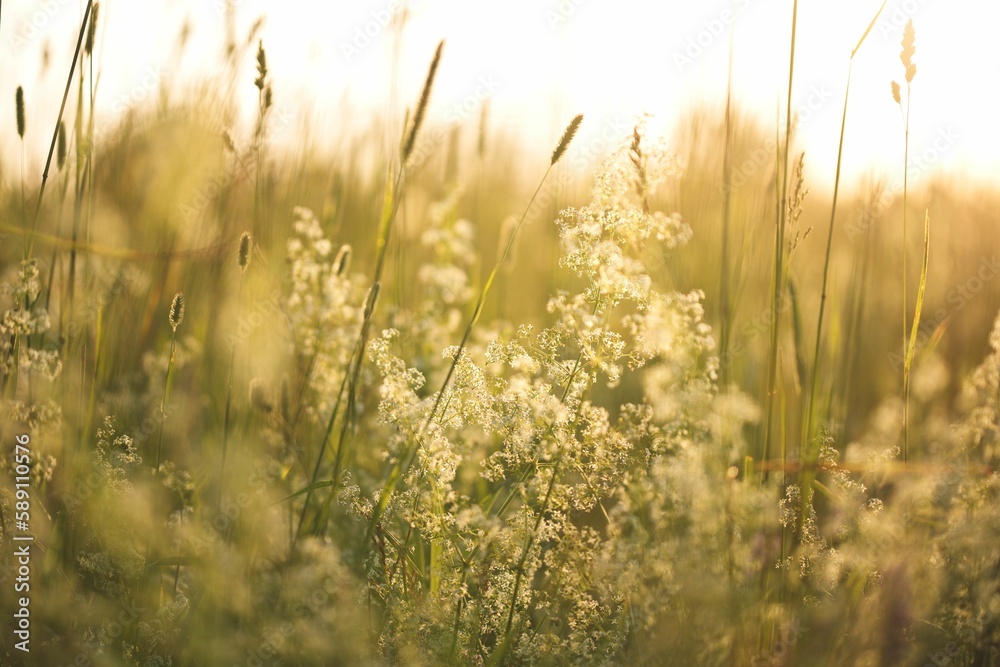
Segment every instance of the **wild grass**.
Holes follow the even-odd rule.
[[[827,298],[827,291],[839,192],[851,75],[855,57],[885,8],[886,2],[883,2],[852,51],[849,60],[843,107],[833,188],[830,221],[823,264],[823,274],[817,323],[811,376],[812,380],[808,395],[809,400],[803,440],[808,442],[813,434],[813,420],[818,389],[820,355],[822,347],[823,323]]]
[[[916,66],[912,61],[912,57],[915,52],[915,30],[911,19],[904,29],[900,59],[905,71],[904,75],[907,93],[905,114],[903,118],[904,132],[904,167],[903,188],[902,237],[903,241],[902,258],[903,348],[904,365],[903,370],[903,386],[904,402],[903,425],[904,430],[903,461],[907,461],[909,436],[908,421],[909,399],[909,369],[910,349],[907,323],[909,306],[906,289],[908,280],[906,268],[907,242],[907,204],[908,183],[909,141],[911,84],[916,72]],[[900,96],[900,85],[892,80],[891,87],[894,100],[900,107],[901,114],[904,114]],[[913,323],[916,330],[920,305],[918,300],[917,314]],[[921,278],[921,296],[925,279]]]
[[[1,438],[31,434],[33,644],[27,663],[5,632],[0,639],[2,664],[202,665],[549,664],[860,665],[997,665],[1000,642],[1000,506],[997,499],[1000,409],[1000,301],[991,287],[964,288],[998,238],[988,223],[1000,202],[998,193],[944,180],[904,186],[901,201],[885,198],[882,185],[840,186],[851,70],[875,19],[850,53],[833,191],[813,180],[793,135],[797,4],[793,4],[785,124],[773,141],[730,95],[722,108],[694,109],[673,138],[649,136],[644,119],[584,177],[567,172],[589,121],[575,115],[543,161],[488,127],[486,112],[425,156],[421,136],[437,128],[427,110],[449,56],[440,43],[386,155],[375,132],[346,143],[332,163],[277,150],[267,128],[283,106],[255,25],[243,41],[231,33],[223,60],[232,76],[157,109],[137,109],[110,130],[95,115],[97,6],[88,2],[43,174],[4,184],[0,197],[4,299],[0,310]],[[904,348],[897,369],[898,274],[906,275],[906,208],[926,202],[923,255],[912,321],[904,294]],[[232,126],[233,89],[256,87],[258,111],[244,141]],[[3,457],[0,513],[3,545],[15,531],[11,459]],[[930,234],[930,218],[968,221],[976,234]],[[902,56],[909,84],[915,31],[908,27]],[[19,122],[8,139],[26,142],[40,130]],[[747,154],[767,156],[737,184]],[[43,197],[53,156],[61,185]],[[255,72],[238,81],[235,64],[245,57]],[[547,189],[555,175],[573,186]]]

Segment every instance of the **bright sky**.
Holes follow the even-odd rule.
[[[779,98],[784,112],[792,0],[504,0],[410,0],[401,45],[386,20],[401,13],[402,0],[332,2],[241,0],[104,0],[101,5],[99,106],[109,123],[127,107],[153,101],[163,80],[181,82],[193,73],[211,74],[223,41],[223,7],[236,6],[240,35],[260,16],[278,108],[320,123],[315,143],[345,134],[345,104],[360,127],[372,110],[398,112],[415,101],[437,40],[447,40],[430,113],[431,121],[462,120],[474,129],[482,96],[491,96],[490,122],[515,129],[541,156],[548,153],[568,120],[579,111],[588,116],[576,148],[601,147],[601,135],[622,138],[638,112],[650,112],[661,128],[669,128],[683,110],[696,101],[720,104],[725,91],[731,29],[735,29],[734,91],[738,100],[773,128]],[[996,72],[1000,71],[1000,50],[994,46],[1000,19],[998,0],[891,0],[855,59],[845,149],[845,177],[850,184],[874,169],[893,178],[902,163],[902,120],[890,94],[889,81],[903,79],[899,55],[903,24],[912,17],[917,31],[910,142],[919,179],[939,168],[1000,183],[1000,129]],[[831,186],[850,51],[879,6],[880,0],[801,1],[792,107],[800,111],[799,137],[807,153],[807,176],[815,190]],[[13,96],[17,84],[25,85],[29,109],[28,163],[41,169],[84,4],[83,0],[37,0],[4,6],[0,34],[0,124],[12,130],[1,143],[8,158],[14,149]],[[175,40],[185,18],[192,22],[191,45],[182,61],[176,62]],[[399,47],[399,90],[395,101],[391,91],[393,52]],[[255,99],[251,59],[245,65],[246,101]],[[51,69],[42,77],[41,53],[51,47]],[[296,131],[284,133],[291,142],[303,140]]]

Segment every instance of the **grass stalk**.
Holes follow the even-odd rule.
[[[94,3],[89,19],[83,54],[89,67],[89,78],[85,76],[81,66],[81,89],[86,78],[89,107],[87,129],[87,161],[86,180],[87,204],[84,222],[86,243],[91,242],[91,226],[93,218],[94,182],[95,122],[95,105],[96,85],[93,68],[93,49],[100,3]],[[89,433],[93,427],[95,410],[97,399],[98,375],[101,362],[101,352],[105,332],[102,313],[99,309],[95,328],[94,359],[94,370],[89,393],[89,401],[84,423],[86,432]],[[91,258],[87,254],[84,258],[84,285],[90,285]],[[89,342],[85,335],[85,345]]]
[[[160,469],[164,426],[166,419],[166,405],[168,400],[171,375],[174,363],[176,344],[176,332],[184,317],[185,305],[183,294],[179,292],[173,298],[169,311],[168,320],[172,329],[171,342],[162,396],[159,408],[160,415],[158,440],[156,454],[154,471],[157,476]]]
[[[223,438],[219,477],[218,507],[220,512],[224,493],[224,476],[231,422],[232,387],[235,364],[236,344],[237,340],[234,335],[231,351],[229,371],[227,381],[227,390],[223,426]],[[240,312],[242,301],[242,294],[246,269],[251,255],[252,245],[252,236],[245,231],[241,237],[238,253],[238,263],[240,270],[240,277],[237,295],[237,321],[239,321]]]
[[[875,182],[871,187],[866,205],[862,213],[862,251],[859,259],[856,255],[851,285],[849,316],[844,344],[843,352],[845,362],[842,366],[843,375],[839,382],[840,404],[834,421],[841,426],[840,437],[849,436],[848,423],[851,402],[854,394],[854,379],[863,346],[861,324],[865,316],[873,240],[873,228],[877,213],[878,202],[882,196],[882,184]]]
[[[345,448],[352,423],[351,417],[356,403],[357,388],[372,321],[381,287],[382,275],[393,225],[404,193],[407,163],[413,151],[418,133],[422,125],[444,47],[443,39],[438,45],[430,65],[412,122],[407,130],[404,125],[404,135],[395,180],[389,170],[376,247],[375,268],[357,344],[353,352],[323,438],[308,489],[298,528],[294,536],[290,550],[294,550],[312,494],[312,488],[316,485],[321,465],[345,390],[347,398],[331,480],[336,483],[345,459]],[[370,540],[370,534],[365,541]]]
[[[34,213],[32,227],[36,229],[50,168],[57,144],[59,129],[59,125],[62,120],[72,81],[84,42],[84,38],[87,32],[90,21],[91,12],[94,4],[93,0],[88,0],[82,21],[78,38],[60,107],[56,120],[48,153],[43,171]],[[33,236],[27,253],[29,257],[33,240]]]
[[[20,150],[20,191],[22,224],[25,233],[24,242],[24,260],[27,261],[29,257],[29,236],[27,232],[27,217],[26,208],[24,167],[25,147],[24,137],[25,131],[25,104],[23,87],[19,85],[16,90],[15,97],[16,130],[19,138]]]
[[[423,422],[411,446],[396,463],[382,492],[369,524],[367,536],[365,542],[369,541],[389,501],[397,483],[418,451],[423,435],[434,419],[455,369],[460,360],[473,329],[482,311],[486,298],[500,268],[506,260],[517,236],[519,230],[552,169],[564,154],[583,120],[583,115],[577,115],[566,128],[559,143],[553,152],[550,163],[518,221],[507,240],[505,250],[495,264],[477,299],[476,305],[464,331],[462,339],[430,412]]]
[[[724,360],[720,370],[720,384],[725,390],[729,382],[729,371],[728,354],[732,323],[730,296],[729,238],[731,211],[731,158],[733,129],[732,108],[732,92],[735,21],[729,33],[730,35],[725,114],[725,141],[723,149],[723,187],[720,278],[720,359]],[[735,15],[736,6],[734,0],[731,11]]]
[[[906,436],[906,431],[908,424],[906,420],[908,409],[910,390],[910,378],[911,374],[924,299],[928,272],[930,229],[929,211],[925,212],[924,246],[920,280],[916,300],[914,315],[908,343],[904,358],[903,370],[904,390],[904,457],[903,462],[905,467],[907,460],[907,450],[908,440]]]
[[[912,19],[905,26],[901,46],[900,60],[905,70],[905,78],[907,89],[905,114],[903,119],[904,133],[904,152],[902,222],[902,312],[903,334],[902,356],[905,361],[909,347],[907,322],[908,318],[907,279],[907,232],[909,131],[911,103],[911,84],[916,72],[916,66],[912,61],[912,57],[915,52],[915,34]],[[909,371],[904,360],[903,381],[904,404],[903,409],[903,449],[902,453],[904,466],[908,459],[909,440],[908,435],[909,426],[908,411],[908,381]],[[902,113],[899,84],[892,81],[892,94]]]
[[[786,203],[788,180],[788,159],[791,136],[791,112],[797,24],[798,0],[793,0],[793,4],[787,97],[786,102],[786,119],[782,163],[780,167],[780,195],[776,212],[777,226],[775,237],[773,268],[773,291],[771,303],[770,344],[768,366],[768,378],[765,417],[765,430],[763,448],[763,459],[768,459],[773,426],[774,396],[777,388],[779,340],[779,323],[780,304],[784,297],[784,287],[782,279],[784,262],[784,237],[786,217]]]
[[[830,217],[823,269],[820,299],[811,372],[811,379],[806,417],[803,426],[802,441],[805,445],[806,454],[805,459],[807,463],[813,463],[818,455],[818,447],[813,445],[813,424],[820,372],[820,359],[829,273],[840,183],[849,94],[854,59],[888,1],[884,0],[852,51],[849,59],[839,139]],[[805,517],[806,487],[813,482],[808,476],[803,481],[803,518]]]
[[[258,114],[254,137],[255,169],[253,219],[253,237],[260,240],[263,229],[261,217],[263,210],[263,206],[261,186],[261,174],[263,167],[266,133],[266,124],[270,109],[273,103],[273,95],[268,75],[268,70],[265,50],[260,39],[256,56],[257,74],[254,83],[258,90]]]
[[[67,152],[65,124],[60,122],[58,131],[57,154],[57,171],[63,178],[61,179],[62,185],[59,197],[59,207],[56,217],[56,227],[54,236],[60,239],[63,208],[68,181],[63,170],[65,163]],[[51,251],[48,280],[46,286],[46,295],[45,304],[46,310],[50,310],[52,287],[54,282],[56,265],[60,264],[57,247],[53,247]],[[60,300],[60,310],[59,331],[61,336],[64,318],[63,304]]]

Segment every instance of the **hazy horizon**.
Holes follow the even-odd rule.
[[[733,101],[767,129],[784,120],[789,40],[788,3],[771,0],[730,0],[694,4],[672,3],[651,7],[639,2],[616,3],[563,0],[537,4],[521,0],[497,8],[481,3],[380,1],[316,7],[297,0],[268,13],[259,0],[190,1],[136,5],[101,2],[96,102],[103,127],[113,127],[126,110],[154,102],[165,81],[176,91],[194,80],[209,81],[220,62],[222,28],[228,6],[235,11],[238,41],[259,17],[274,82],[276,105],[297,126],[309,118],[315,146],[329,148],[379,114],[399,126],[437,41],[446,39],[446,54],[428,116],[430,124],[459,122],[476,129],[482,100],[488,98],[491,131],[501,130],[541,157],[574,113],[585,113],[582,141],[596,148],[623,138],[639,114],[651,114],[650,130],[669,135],[686,112],[696,107],[724,108],[731,30],[734,26]],[[1000,25],[1000,6],[986,7],[967,0],[952,3],[903,0],[889,2],[854,61],[841,182],[852,188],[872,174],[894,181],[901,172],[902,119],[889,93],[889,80],[901,78],[898,55],[903,23],[915,21],[920,75],[913,84],[910,166],[915,185],[932,173],[995,185],[1000,173],[1000,131],[990,121],[989,86],[978,85],[979,72],[1000,66],[1000,56],[988,50],[990,26]],[[812,188],[819,191],[831,189],[850,51],[881,3],[855,0],[835,5],[801,6],[792,104],[799,150],[805,150]],[[13,94],[17,84],[25,87],[29,120],[26,148],[27,173],[40,173],[85,2],[52,0],[6,15],[0,81],[0,122],[13,126]],[[248,84],[237,91],[251,118],[256,91]],[[18,164],[21,147],[7,140],[2,148],[6,163]],[[272,143],[295,149],[297,132],[277,133]],[[178,36],[186,20],[190,26],[188,49],[178,49]],[[135,53],[135,58],[100,58],[100,53]],[[43,71],[39,52],[50,49],[49,68]],[[734,155],[735,167],[754,156]],[[241,64],[249,74],[253,56]]]

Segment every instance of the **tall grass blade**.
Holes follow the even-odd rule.
[[[840,182],[850,85],[854,58],[878,19],[888,1],[884,1],[850,54],[841,123],[831,211],[824,263],[823,274],[812,370],[812,381],[809,390],[809,400],[803,433],[804,440],[808,443],[813,431],[813,422],[819,374],[819,365],[829,272]]]
[[[78,38],[64,92],[53,131],[52,137],[43,172],[34,214],[33,230],[37,225],[49,172],[58,141],[59,127],[62,120],[69,94],[70,88],[83,45],[85,36],[89,25],[89,20],[93,5],[93,0],[88,0],[82,21]],[[34,238],[29,245],[28,254],[30,256]]]
[[[919,329],[927,279],[929,252],[929,236],[930,232],[929,209],[925,214],[924,249],[914,317],[912,324],[909,342],[904,364],[904,374],[909,377],[915,352],[917,336]]]
[[[422,424],[415,440],[397,462],[393,468],[388,481],[382,490],[377,504],[370,520],[365,542],[369,542],[403,472],[407,469],[420,446],[420,442],[427,427],[433,422],[445,393],[470,337],[472,331],[481,313],[487,296],[501,267],[508,258],[518,232],[554,165],[565,151],[582,122],[583,116],[579,113],[570,123],[565,130],[546,170],[520,218],[507,240],[503,253],[494,266],[477,299],[477,303],[465,329],[463,337],[429,414]]]

